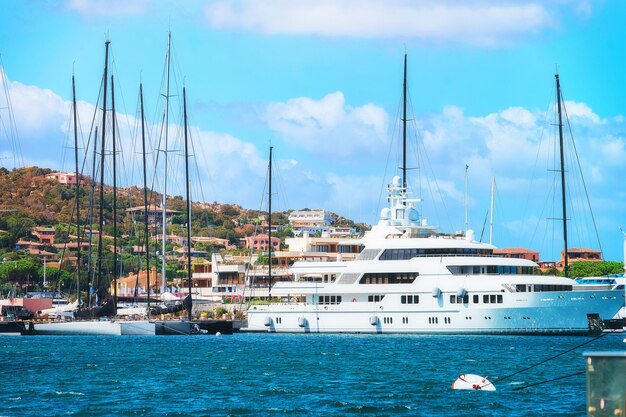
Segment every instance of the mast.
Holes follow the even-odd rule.
[[[97,146],[98,130],[98,126],[95,127],[92,168],[92,176],[89,209],[89,237],[90,235],[88,253],[88,276],[89,282],[88,307],[91,307],[92,302],[93,276],[93,265],[92,261],[93,241],[93,211],[95,191],[96,162]]]
[[[402,172],[403,176],[402,179],[402,185],[406,194],[407,180],[407,172],[406,157],[406,134],[407,126],[406,128],[407,120],[407,59],[407,55],[405,52],[404,59],[404,70],[403,93],[403,116],[402,120],[403,124],[403,159]]]
[[[166,285],[166,241],[167,237],[166,232],[166,206],[167,184],[168,134],[169,110],[169,87],[170,65],[171,32],[168,32],[168,46],[166,60],[166,81],[165,104],[165,135],[164,158],[164,171],[163,182],[164,182],[162,198],[162,254],[161,252],[162,260],[162,276],[161,291],[164,292]]]
[[[111,83],[112,121],[112,148],[113,170],[113,246],[113,272],[114,294],[114,302],[113,306],[114,310],[114,316],[116,316],[117,308],[117,277],[118,273],[117,268],[117,204],[116,168],[116,130],[114,90],[114,78],[112,74],[111,79]]]
[[[491,193],[491,197],[490,218],[490,229],[489,240],[489,244],[492,244],[493,232],[493,222],[494,202],[494,198],[495,180],[495,176],[492,176]]]
[[[464,190],[464,204],[465,224],[465,230],[467,233],[468,227],[468,173],[469,165],[466,164],[465,170],[465,174],[464,183],[465,183]]]
[[[564,155],[563,125],[562,122],[561,95],[559,75],[555,74],[558,115],[559,138],[560,150],[560,164],[561,180],[562,202],[563,238],[564,238],[564,276],[569,278],[569,264],[567,235],[567,221],[566,198],[565,168]]]
[[[102,127],[101,126],[102,134],[101,145],[100,176],[99,205],[99,224],[98,228],[99,232],[98,241],[98,250],[97,267],[98,287],[100,283],[102,268],[102,231],[103,217],[104,181],[105,144],[106,118],[107,80],[108,78],[108,54],[110,41],[105,41],[105,60],[104,75],[103,98],[103,105],[102,112],[103,110]]]
[[[75,189],[76,199],[76,214],[77,236],[77,258],[76,265],[77,295],[78,305],[81,305],[80,286],[81,242],[80,223],[80,184],[79,169],[78,146],[78,136],[76,96],[75,85],[75,78],[73,74],[72,77],[73,112],[74,128],[75,171],[76,185]],[[45,273],[45,266],[44,268],[44,275]]]
[[[191,256],[191,204],[190,195],[189,172],[189,167],[188,160],[189,156],[188,147],[188,128],[187,117],[186,94],[186,90],[183,86],[183,106],[184,128],[184,142],[185,164],[186,193],[187,207],[187,263],[188,287],[190,300],[192,300],[192,279]],[[192,303],[188,310],[188,320],[192,321]]]
[[[146,262],[147,297],[148,318],[150,318],[150,268],[149,264],[150,262],[149,239],[148,228],[148,205],[147,184],[146,161],[145,125],[143,95],[142,84],[140,84],[140,95],[141,117],[142,150],[143,163],[144,201],[144,230],[145,240]]]
[[[272,153],[274,147],[270,146],[269,161],[269,178],[268,201],[268,238],[269,244],[268,261],[269,271],[268,269],[269,277],[269,284],[268,291],[271,291],[272,283],[272,247],[273,249],[272,240],[272,236],[271,232],[272,228],[272,204],[271,206],[272,198]]]

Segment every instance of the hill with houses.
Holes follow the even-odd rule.
[[[74,173],[58,173],[50,169],[37,167],[26,167],[10,170],[0,167],[0,274],[0,287],[25,279],[39,282],[43,273],[43,262],[49,267],[56,267],[59,280],[70,282],[76,268],[76,260],[79,247],[76,220],[76,179]],[[267,233],[267,212],[242,208],[238,204],[193,202],[191,223],[192,245],[196,255],[203,256],[218,251],[242,254],[250,244],[250,237]],[[144,214],[143,189],[135,186],[117,188],[117,220],[118,254],[126,273],[138,273],[145,261]],[[297,211],[276,212],[272,214],[273,237],[279,237],[281,247],[285,238],[290,237],[302,229],[314,234],[336,230],[344,235],[361,233],[368,227],[326,211],[304,209]],[[99,207],[98,197],[100,186],[87,177],[80,179],[79,193],[81,264],[85,262],[91,239],[92,247],[97,240]],[[181,196],[167,196],[167,226],[168,278],[176,276],[184,268],[177,256],[185,246],[186,202]],[[162,230],[161,193],[149,192],[148,218],[149,222],[149,247],[153,266],[160,246]],[[102,235],[105,264],[110,264],[113,251],[113,188],[105,184],[103,190],[103,224]],[[322,212],[322,223],[315,224],[308,214]],[[92,206],[90,195],[95,192],[96,199]]]

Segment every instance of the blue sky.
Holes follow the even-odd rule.
[[[626,227],[622,165],[626,158],[624,108],[626,57],[624,49],[626,2],[585,0],[513,1],[302,0],[236,1],[91,0],[5,1],[0,19],[0,52],[13,106],[21,151],[17,158],[7,134],[0,130],[0,153],[4,167],[26,164],[73,171],[70,113],[72,70],[76,77],[82,141],[86,143],[102,77],[105,39],[111,40],[111,66],[114,77],[123,166],[118,182],[141,184],[137,127],[138,84],[142,79],[152,147],[158,142],[168,28],[172,32],[173,72],[170,129],[170,193],[182,195],[180,89],[186,84],[196,167],[193,200],[237,203],[247,208],[261,207],[269,143],[274,146],[278,169],[275,185],[278,209],[323,208],[371,225],[386,200],[382,186],[391,180],[398,165],[399,106],[401,102],[403,53],[408,52],[411,112],[409,158],[412,192],[423,198],[422,215],[448,233],[465,228],[465,168],[468,164],[468,224],[480,237],[489,207],[491,176],[496,177],[494,244],[500,247],[525,247],[540,251],[543,260],[557,259],[562,240],[557,223],[546,219],[561,216],[554,196],[553,149],[554,70],[558,67],[573,136],[606,260],[623,260],[621,226]],[[570,167],[570,246],[598,248],[576,166]],[[160,166],[155,177],[157,190],[162,183]],[[7,121],[5,108],[0,114]]]

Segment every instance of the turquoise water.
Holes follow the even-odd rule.
[[[527,416],[532,415],[585,416],[586,386],[585,374],[518,391],[513,388],[585,370],[582,351],[624,350],[623,335],[612,334],[540,366],[498,383],[499,379],[591,339],[582,337],[446,336],[313,335],[236,334],[231,336],[93,337],[0,337],[1,370],[0,411],[1,416],[269,416],[277,415],[326,416],[362,415],[381,416],[443,416],[456,415],[479,416]],[[488,375],[497,388],[496,392],[454,391],[449,388],[461,372]]]

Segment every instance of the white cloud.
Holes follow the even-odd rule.
[[[564,103],[567,113],[570,118],[577,118],[588,123],[590,122],[594,124],[602,123],[600,117],[596,114],[584,103],[577,102],[571,101],[565,101]]]
[[[353,107],[346,105],[343,93],[336,92],[327,95],[319,100],[303,97],[291,99],[285,102],[270,103],[266,110],[266,120],[270,128],[279,134],[288,142],[297,144],[311,152],[324,154],[331,158],[336,157],[343,157],[365,152],[371,154],[377,152],[386,141],[388,117],[385,110],[372,104],[367,104],[360,107]]]
[[[220,0],[207,5],[206,14],[209,23],[213,28],[242,30],[267,34],[306,35],[381,38],[413,38],[430,41],[453,41],[465,43],[490,45],[503,43],[522,35],[534,34],[552,26],[550,14],[540,2],[522,3],[518,2],[450,1],[441,2],[398,0],[381,1],[373,0],[304,0],[300,1],[282,0],[261,1],[249,0],[228,1]]]
[[[129,15],[137,15],[145,12],[150,1],[148,0],[67,0],[65,4],[65,9],[76,12],[83,16],[88,17],[102,16],[107,17]]]

